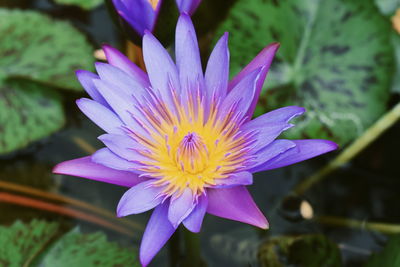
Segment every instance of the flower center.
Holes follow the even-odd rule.
[[[215,185],[218,179],[223,179],[235,172],[243,170],[250,158],[248,153],[251,148],[252,137],[238,131],[243,120],[234,109],[235,105],[223,116],[218,109],[218,104],[212,102],[208,107],[208,112],[204,112],[204,107],[198,92],[198,96],[190,96],[189,101],[181,101],[175,94],[174,106],[168,105],[159,99],[144,100],[136,107],[143,112],[143,121],[139,121],[149,136],[143,136],[133,131],[131,136],[145,147],[140,154],[149,159],[137,162],[142,166],[138,168],[145,176],[155,178],[153,186],[163,186],[165,195],[181,194],[187,187],[191,189],[194,194],[202,194],[206,188]]]
[[[197,133],[193,132],[188,132],[188,134],[183,138],[178,147],[176,153],[177,161],[182,172],[186,172],[192,174],[197,174],[204,170],[208,159],[207,148],[202,139]]]

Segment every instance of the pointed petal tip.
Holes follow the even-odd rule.
[[[60,162],[62,163],[59,163],[52,168],[52,173],[57,174],[64,174],[62,170],[63,170],[63,163],[65,162]]]

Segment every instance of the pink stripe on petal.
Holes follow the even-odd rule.
[[[251,196],[247,190],[244,186],[236,186],[238,187],[219,189],[207,189],[208,205],[207,212],[213,215],[228,219],[250,224],[264,229],[268,229],[268,223],[266,219],[257,206],[254,202]]]
[[[165,244],[175,231],[176,229],[172,225],[168,219],[168,209],[169,201],[165,201],[164,203],[156,207],[147,225],[141,242],[140,249],[140,261],[143,267],[147,266],[154,257]]]
[[[148,179],[144,178],[140,178],[137,174],[131,172],[112,169],[96,163],[92,162],[91,157],[90,156],[71,160],[60,163],[53,168],[53,173],[60,174],[75,176],[89,179],[97,181],[109,183],[121,186],[130,187],[134,186],[139,183]]]

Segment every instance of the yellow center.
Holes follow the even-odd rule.
[[[217,106],[214,102],[210,108],[210,112],[207,117],[204,111],[203,105],[199,96],[195,102],[192,98],[185,108],[175,99],[176,112],[172,112],[165,104],[160,103],[155,106],[145,104],[141,107],[144,114],[150,123],[144,128],[150,133],[152,141],[135,133],[131,135],[146,147],[146,151],[141,154],[145,156],[150,160],[140,162],[144,167],[140,169],[148,176],[156,178],[154,186],[166,186],[164,192],[167,196],[176,193],[182,193],[184,189],[188,187],[196,194],[201,194],[205,188],[215,184],[216,180],[228,177],[230,173],[240,170],[246,157],[247,138],[239,132],[238,120],[234,112],[230,112],[222,118],[218,114]]]

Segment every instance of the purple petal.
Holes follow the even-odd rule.
[[[101,80],[105,81],[110,84],[113,85],[111,89],[114,91],[122,91],[120,92],[129,96],[134,95],[138,99],[144,96],[148,95],[147,90],[143,85],[143,84],[138,81],[128,74],[122,70],[109,64],[97,62],[95,65],[97,71],[101,79]],[[93,82],[96,84],[97,81]]]
[[[242,112],[242,118],[250,106],[256,89],[257,82],[259,79],[262,72],[262,68],[260,68],[253,71],[248,74],[231,90],[223,101],[220,109],[223,112],[219,114],[221,118],[225,118],[230,111],[231,107],[235,104],[237,105],[235,112]]]
[[[157,39],[148,31],[143,38],[143,52],[144,60],[153,90],[159,93],[163,100],[166,101],[170,108],[174,104],[171,93],[171,89],[175,90],[177,95],[180,95],[180,86],[178,72],[176,66],[167,52]]]
[[[267,74],[272,61],[276,52],[279,47],[279,43],[273,43],[264,48],[243,70],[232,79],[228,86],[228,91],[233,89],[236,85],[250,73],[256,69],[263,67],[263,70],[257,82],[256,90],[254,94],[254,97],[246,115],[247,115],[250,120],[255,108],[265,80]]]
[[[195,207],[188,217],[183,220],[184,225],[189,231],[197,233],[200,231],[203,219],[207,209],[208,203],[208,199],[207,197],[204,193],[203,195],[199,196],[198,201]]]
[[[156,207],[148,223],[141,242],[140,249],[140,261],[143,267],[148,265],[153,258],[164,245],[176,230],[168,220],[168,206],[169,202],[165,201],[164,203]]]
[[[98,91],[96,87],[93,82],[94,79],[99,79],[99,76],[91,72],[84,70],[77,70],[76,73],[78,79],[82,86],[83,86],[85,90],[93,100],[107,107],[109,107],[107,103]]]
[[[245,172],[240,172],[231,174],[229,177],[221,179],[215,179],[215,180],[216,185],[211,187],[214,188],[225,188],[232,187],[240,185],[251,185],[253,182],[253,177],[251,173],[249,172],[243,171]]]
[[[118,156],[112,152],[107,148],[102,148],[95,152],[92,156],[92,161],[94,162],[116,170],[131,171],[135,171],[135,169],[139,167],[137,163],[131,162],[122,158]]]
[[[101,104],[86,98],[82,98],[76,101],[76,102],[81,111],[91,120],[106,132],[116,134],[124,134],[122,127],[124,124],[117,115],[107,108]]]
[[[193,25],[191,20],[189,16],[185,14],[181,14],[178,21],[175,34],[176,38],[175,42],[176,50],[175,48],[176,64],[178,69],[181,87],[184,92],[182,93],[187,95],[191,93],[193,94],[198,87],[203,88],[203,75],[200,56],[196,33]]]
[[[274,169],[297,163],[320,155],[334,150],[338,148],[337,144],[333,142],[326,140],[311,139],[309,140],[292,140],[296,145],[296,147],[287,151],[286,153],[281,154],[259,166],[257,171],[262,171]]]
[[[190,188],[186,188],[180,196],[176,198],[171,198],[171,202],[169,208],[168,214],[168,218],[171,223],[175,228],[188,216],[195,206],[193,193],[191,189]]]
[[[99,91],[103,96],[111,107],[117,113],[119,118],[128,126],[132,126],[137,124],[131,115],[130,111],[134,110],[134,98],[120,90],[115,90],[116,86],[113,85],[105,81],[101,80],[95,80],[94,82]]]
[[[201,1],[202,0],[176,0],[176,3],[181,14],[182,12],[186,13],[190,15],[194,15],[193,14],[197,8]]]
[[[148,0],[131,0],[127,1],[121,0],[113,0],[113,3],[119,15],[125,19],[130,25],[139,35],[143,36],[146,29],[147,30],[152,31],[154,27],[157,13],[152,7]]]
[[[252,172],[252,173],[260,171],[260,168],[262,168],[263,164],[277,156],[291,149],[295,148],[296,144],[290,140],[280,139],[274,141],[266,147],[255,153],[255,158],[254,160],[248,168],[248,171]]]
[[[224,98],[227,93],[227,89],[229,76],[229,62],[230,58],[228,46],[228,33],[225,33],[220,39],[215,46],[212,52],[208,61],[205,76],[206,87],[208,98],[211,99],[214,94],[218,97]]]
[[[273,141],[284,131],[294,126],[293,124],[289,124],[284,122],[279,122],[281,123],[267,123],[262,126],[254,124],[245,123],[241,128],[241,129],[244,133],[248,132],[252,132],[253,133],[252,138],[256,140],[255,141],[252,145],[257,150],[259,150],[268,145]],[[255,127],[252,125],[256,125]]]
[[[136,174],[131,172],[115,170],[93,162],[90,156],[85,157],[67,161],[60,163],[53,168],[53,173],[60,174],[75,176],[103,182],[109,183],[121,186],[130,187],[134,186],[139,183],[145,181],[145,178],[141,178]]]
[[[264,114],[252,120],[247,122],[243,125],[247,128],[253,127],[252,128],[262,127],[269,124],[283,123],[287,123],[292,119],[297,116],[302,115],[305,111],[306,110],[302,107],[294,106],[286,106],[288,107],[279,108]]]
[[[130,137],[126,135],[103,134],[97,138],[102,141],[112,152],[125,159],[131,161],[149,161],[149,158],[145,157],[137,151],[145,149],[142,145],[138,143]]]
[[[250,224],[264,229],[268,229],[268,223],[266,219],[257,206],[254,202],[251,196],[247,190],[244,186],[238,186],[233,188],[211,189],[207,189],[208,205],[207,212],[213,215],[217,216]]]
[[[102,47],[105,54],[108,62],[112,65],[124,71],[130,75],[144,88],[150,87],[150,83],[147,74],[142,70],[135,64],[129,60],[126,56],[116,49],[108,45],[103,45]]]
[[[155,180],[150,180],[138,184],[130,189],[124,193],[119,202],[117,208],[117,216],[122,217],[127,216],[133,214],[138,214],[149,210],[155,207],[160,204],[163,198],[159,196],[161,195],[163,188],[161,187],[156,187],[152,186]]]

